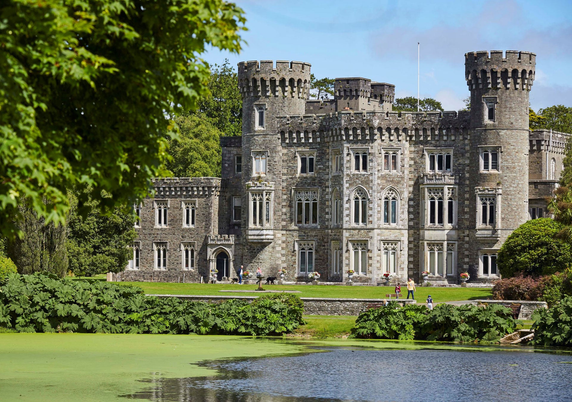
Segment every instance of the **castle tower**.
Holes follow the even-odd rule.
[[[275,66],[272,61],[250,61],[238,63],[239,86],[243,99],[242,158],[242,182],[245,193],[242,202],[242,226],[246,241],[270,250],[244,255],[245,263],[269,267],[272,263],[271,259],[277,256],[270,251],[273,247],[266,247],[275,240],[275,231],[281,223],[282,199],[282,154],[280,134],[277,129],[276,116],[295,115],[302,116],[305,112],[305,103],[309,96],[310,82],[310,63],[277,61]],[[261,249],[252,246],[250,250]]]
[[[528,219],[528,161],[529,139],[529,96],[535,73],[535,54],[527,52],[507,51],[503,58],[503,51],[480,51],[465,54],[465,75],[471,95],[471,148],[469,184],[474,193],[469,195],[469,211],[476,211],[474,226],[469,222],[469,228],[473,228],[471,238],[472,256],[471,260],[480,262],[478,266],[470,267],[479,277],[494,275],[496,270],[496,251],[512,231]]]

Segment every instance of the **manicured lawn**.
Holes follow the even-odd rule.
[[[193,284],[146,282],[121,282],[121,284],[130,284],[143,288],[146,294],[202,295],[224,295],[228,296],[239,295],[261,295],[255,291],[258,285],[212,284]],[[332,298],[384,299],[386,294],[393,293],[394,287],[374,286],[351,286],[319,285],[270,285],[263,288],[270,290],[293,290],[301,292],[295,294],[301,297]],[[435,303],[451,301],[492,298],[491,288],[460,288],[418,287],[414,297],[418,303],[423,303],[430,294]],[[220,290],[251,290],[247,293],[237,292],[238,293],[220,292]],[[407,290],[402,293],[406,296]]]
[[[287,337],[291,337],[302,336],[320,339],[329,338],[341,338],[349,335],[355,323],[357,316],[333,316],[309,315],[304,317],[306,325],[301,326],[291,335],[287,335]]]

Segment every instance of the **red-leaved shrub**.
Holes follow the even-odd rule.
[[[492,290],[494,300],[541,300],[543,286],[541,286],[541,280],[528,276],[524,277],[521,273],[519,276],[498,280]]]

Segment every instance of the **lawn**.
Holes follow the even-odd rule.
[[[141,287],[148,294],[197,295],[219,295],[232,296],[261,295],[255,291],[258,285],[212,284],[203,284],[148,282],[121,282],[121,284],[129,284]],[[295,294],[300,297],[331,298],[383,299],[386,294],[393,293],[394,287],[374,286],[300,285],[270,285],[263,288],[270,290],[292,290],[301,292]],[[418,303],[424,302],[428,295],[431,295],[435,303],[451,301],[482,299],[492,298],[491,288],[466,288],[456,287],[452,288],[436,287],[418,287],[414,297]],[[220,290],[251,290],[248,292],[220,292]],[[405,289],[404,295],[408,294]]]
[[[303,317],[306,324],[300,327],[293,332],[294,333],[286,336],[287,338],[300,336],[314,338],[314,339],[337,338],[347,337],[350,333],[355,324],[357,317],[355,316],[330,316],[308,315]]]

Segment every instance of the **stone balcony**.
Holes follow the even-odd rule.
[[[426,173],[421,176],[421,184],[446,184],[451,185],[458,184],[458,176],[448,173]]]
[[[274,230],[270,228],[250,228],[246,230],[246,238],[248,242],[261,243],[271,243],[274,239]]]

